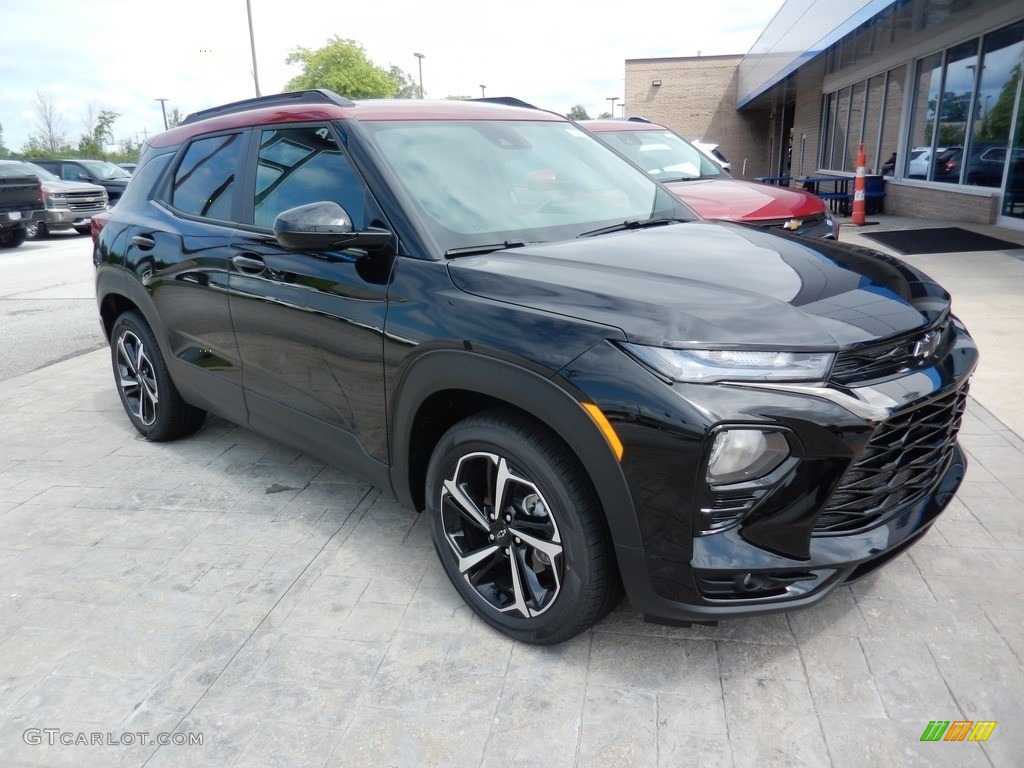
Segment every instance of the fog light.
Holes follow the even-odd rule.
[[[789,446],[784,436],[778,432],[765,432],[753,429],[727,429],[719,432],[715,437],[707,469],[707,483],[714,485],[730,484],[760,478],[778,467],[789,455]]]

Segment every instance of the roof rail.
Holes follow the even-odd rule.
[[[186,125],[213,117],[226,115],[271,106],[307,103],[333,104],[345,107],[355,106],[354,102],[327,89],[314,89],[308,90],[275,94],[247,99],[191,113],[183,119],[179,125]]]
[[[534,105],[526,102],[514,97],[509,97],[485,97],[468,99],[468,101],[500,104],[517,107],[533,109],[539,109]]]
[[[627,117],[626,120],[636,122],[651,123],[651,120],[641,116],[630,115],[632,116]]]

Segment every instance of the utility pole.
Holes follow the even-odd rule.
[[[414,53],[413,55],[418,59],[419,79],[419,98],[422,100],[424,97],[423,83],[422,66],[422,61],[425,55],[421,53]]]
[[[251,7],[251,0],[246,0],[252,60],[252,73],[254,80],[256,97],[260,97],[261,93],[259,84],[257,63]]]
[[[160,101],[162,110],[164,127],[167,131],[169,127],[166,113],[165,102],[169,99],[163,98],[158,98],[154,100]]]

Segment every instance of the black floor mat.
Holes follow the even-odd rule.
[[[1023,245],[991,237],[956,227],[936,228],[864,233],[865,237],[873,239],[902,254],[922,254],[981,251],[997,251],[1019,249],[1024,249]]]

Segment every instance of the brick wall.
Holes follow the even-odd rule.
[[[982,224],[990,224],[994,222],[998,213],[999,195],[952,194],[938,189],[887,182],[884,209],[885,214],[909,216],[931,219],[950,220]]]
[[[642,116],[671,128],[687,139],[715,142],[730,161],[734,176],[749,178],[773,173],[770,163],[771,149],[771,125],[768,110],[736,111],[738,65],[743,55],[717,56],[626,60],[625,94],[626,114]],[[661,81],[660,87],[651,84],[657,80]]]

